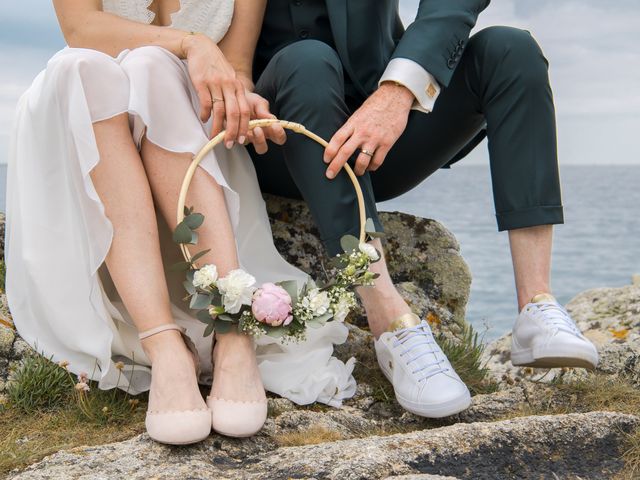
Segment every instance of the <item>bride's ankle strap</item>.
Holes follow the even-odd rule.
[[[153,335],[169,330],[176,330],[182,333],[186,332],[184,328],[174,323],[170,324],[166,324],[143,331],[138,334],[140,340],[145,339]]]

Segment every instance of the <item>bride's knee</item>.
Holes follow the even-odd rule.
[[[75,48],[69,48],[51,60],[47,68],[48,78],[56,82],[56,86],[61,98],[66,98],[76,94],[80,91],[84,94],[92,122],[103,120],[127,111],[129,95],[129,79],[115,58],[96,50]],[[77,90],[76,79],[81,83],[81,90]]]
[[[171,52],[161,47],[155,46],[144,46],[135,49],[128,53],[122,61],[121,66],[130,78],[137,78],[142,76],[149,81],[164,79],[172,73],[182,74],[182,61]]]

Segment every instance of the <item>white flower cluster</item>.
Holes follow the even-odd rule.
[[[333,319],[336,321],[343,322],[351,310],[357,306],[357,303],[355,294],[343,287],[333,287],[330,292],[331,302],[331,308],[333,315]]]
[[[367,255],[370,260],[374,262],[380,259],[380,256],[377,250],[371,245],[367,243],[360,243],[359,246],[359,250],[363,253]]]
[[[302,320],[305,321],[321,316],[329,312],[331,305],[330,299],[328,294],[326,291],[322,291],[318,288],[313,288],[297,303],[294,314]]]
[[[218,274],[216,266],[212,264],[207,264],[198,270],[194,273],[193,282],[192,282],[195,287],[203,289],[207,289],[215,285],[218,278]]]
[[[243,305],[251,305],[253,293],[256,289],[255,284],[256,280],[255,277],[240,269],[231,270],[224,278],[217,280],[217,287],[223,299],[223,305],[226,312],[231,314],[235,314],[239,312]]]

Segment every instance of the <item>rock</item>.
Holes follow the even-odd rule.
[[[386,232],[385,251],[390,273],[395,283],[410,282],[405,285],[404,290],[416,311],[424,315],[431,312],[443,321],[453,320],[463,324],[469,293],[471,278],[469,268],[460,253],[459,245],[455,237],[438,222],[398,212],[389,213],[383,212],[379,215]],[[276,246],[286,259],[317,278],[324,278],[324,269],[328,260],[309,211],[304,202],[265,195]]]
[[[591,413],[518,418],[499,422],[463,424],[386,436],[377,436],[302,446],[276,447],[262,436],[241,440],[213,436],[197,446],[171,447],[154,443],[144,434],[127,441],[94,447],[82,447],[52,455],[24,470],[7,477],[14,480],[108,479],[170,479],[177,478],[208,479],[265,479],[276,480],[294,478],[347,480],[401,478],[433,479],[434,475],[459,479],[572,478],[593,479],[610,478],[621,470],[623,463],[620,456],[625,436],[640,424],[637,416],[606,412]]]
[[[580,329],[598,348],[600,359],[597,371],[609,374],[625,374],[640,384],[640,284],[632,284],[625,287],[592,289],[579,294],[565,306]],[[543,375],[545,381],[553,380],[561,370],[556,368],[551,370],[519,368],[513,366],[510,361],[510,350],[511,334],[509,333],[489,344],[485,351],[485,358],[492,373],[498,380],[515,379],[537,380]],[[584,371],[576,369],[574,375],[582,375]]]

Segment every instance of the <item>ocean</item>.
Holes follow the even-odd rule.
[[[565,303],[578,293],[590,288],[623,286],[630,283],[632,275],[640,272],[640,166],[571,166],[561,167],[565,213],[565,225],[556,226],[552,271],[552,289],[561,302]],[[466,317],[489,341],[509,331],[517,314],[517,309],[507,233],[497,233],[488,166],[460,165],[448,170],[440,170],[409,193],[390,201],[379,204],[380,211],[400,211],[440,221],[459,239],[463,256],[471,268],[473,279]],[[6,165],[0,165],[0,211],[5,211]]]

